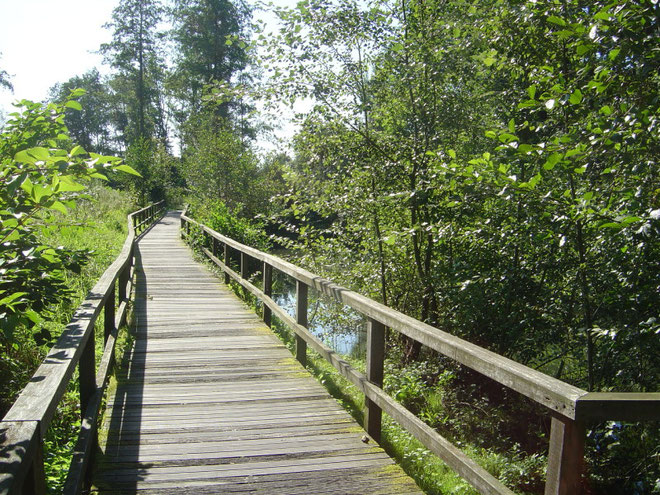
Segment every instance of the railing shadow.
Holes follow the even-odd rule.
[[[144,386],[147,339],[148,335],[147,306],[149,302],[146,276],[144,272],[139,244],[135,246],[135,297],[133,313],[132,331],[135,339],[129,352],[125,352],[117,371],[117,387],[112,404],[107,405],[112,407],[108,429],[105,452],[102,458],[106,473],[116,472],[117,479],[109,479],[106,474],[98,481],[98,485],[114,490],[129,491],[137,490],[138,482],[143,479],[148,465],[139,465],[140,443],[142,431]]]

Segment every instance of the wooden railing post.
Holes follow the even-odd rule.
[[[118,298],[120,305],[122,301],[126,300],[127,292],[128,281],[129,281],[132,264],[133,254],[133,247],[129,254],[129,260],[126,264],[125,268],[120,272],[118,282]]]
[[[308,286],[303,282],[296,280],[296,320],[299,325],[307,327],[308,323]],[[296,344],[296,359],[304,366],[306,366],[306,357],[307,343],[303,338],[296,334],[295,338]]]
[[[582,493],[581,484],[581,479],[584,468],[584,457],[585,429],[582,423],[566,418],[553,416],[552,420],[546,480],[545,495],[569,495]]]
[[[270,297],[272,296],[272,266],[266,262],[263,262],[262,266],[263,268],[262,272],[263,274],[263,290],[264,294]],[[264,302],[263,307],[263,319],[266,325],[271,326],[272,318],[272,310]]]
[[[22,493],[28,495],[45,495],[47,492],[43,455],[43,443],[40,438],[36,443],[33,458],[22,487]]]
[[[247,280],[249,277],[248,269],[249,259],[247,254],[241,251],[240,256],[240,270],[241,278],[245,280]]]
[[[217,258],[218,252],[217,238],[213,237],[211,239],[211,248],[213,256]]]
[[[87,407],[95,391],[96,387],[95,350],[95,341],[93,332],[89,337],[83,349],[79,363],[79,378],[80,400],[80,405],[82,418],[84,419]]]
[[[115,297],[116,293],[115,284],[113,283],[104,306],[104,342],[107,342],[109,336],[115,329]]]
[[[229,247],[227,243],[225,241],[224,245],[223,252],[224,263],[227,268],[229,268]],[[226,271],[224,277],[224,282],[225,284],[229,284],[230,278],[229,274]]]
[[[383,382],[383,374],[385,350],[385,326],[379,321],[369,318],[367,324],[367,345],[366,368],[366,376],[369,381],[382,388]],[[365,396],[365,412],[364,423],[366,432],[379,443],[380,443],[382,419],[382,409]]]

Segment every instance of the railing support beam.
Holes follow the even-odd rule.
[[[298,280],[296,283],[296,320],[298,324],[304,327],[308,327],[308,287],[305,283]],[[306,366],[307,343],[303,338],[298,335],[295,336],[296,345],[296,359],[304,366]]]
[[[229,257],[230,259],[229,247],[227,243],[224,243],[223,254],[224,262],[225,266],[229,268]],[[226,271],[224,277],[224,282],[225,284],[229,284],[230,280],[230,276]]]
[[[116,292],[115,285],[114,283],[108,294],[107,299],[104,306],[104,343],[107,342],[109,336],[115,329],[115,300]]]
[[[582,493],[581,479],[584,468],[584,455],[585,433],[584,424],[564,417],[560,418],[553,416],[552,420],[545,491],[545,495],[569,495]]]
[[[385,325],[376,320],[369,318],[367,324],[367,346],[366,369],[366,376],[369,381],[382,389],[385,351]],[[364,423],[366,432],[379,443],[381,436],[382,414],[382,409],[365,396],[365,412]]]
[[[263,271],[262,269],[263,277],[263,288],[264,294],[271,298],[272,294],[272,266],[264,261],[263,263]],[[270,308],[265,304],[263,304],[263,319],[266,325],[271,326],[272,320],[272,312]]]

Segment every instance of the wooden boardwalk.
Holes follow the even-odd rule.
[[[120,371],[116,388],[110,396],[100,435],[101,450],[94,475],[94,493],[173,493],[356,494],[404,494],[421,493],[413,481],[372,441],[363,443],[364,432],[315,379],[306,372],[265,324],[210,272],[193,260],[189,250],[179,238],[178,214],[170,213],[141,240],[135,315],[137,323],[136,338],[128,365]]]

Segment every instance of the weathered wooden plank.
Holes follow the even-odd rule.
[[[584,470],[584,455],[585,433],[584,424],[576,421],[553,417],[552,420],[545,491],[545,495],[569,495],[581,493],[581,477]]]
[[[99,464],[95,480],[102,494],[122,487],[125,493],[175,488],[184,493],[210,483],[219,492],[236,489],[264,493],[295,493],[295,478],[308,493],[323,493],[328,486],[328,477],[343,481],[342,472],[365,468],[364,477],[354,476],[352,481],[345,480],[343,493],[379,493],[368,487],[382,486],[382,493],[419,493],[414,483],[401,472],[375,443],[363,443],[364,431],[292,357],[288,350],[246,306],[218,282],[209,273],[190,261],[190,252],[177,240],[176,231],[161,223],[139,242],[138,288],[134,314],[138,321],[135,346],[127,355],[131,362],[118,375],[119,381],[104,417],[104,461]],[[397,475],[378,478],[376,474],[386,468]],[[243,272],[247,274],[247,258],[243,259]]]
[[[25,421],[15,422],[2,420],[0,424],[0,457],[3,461],[0,465],[0,494],[5,495],[20,494],[24,492],[32,492],[38,495],[46,494],[43,472],[43,464],[40,427],[38,421]]]
[[[303,339],[316,351],[329,362],[345,377],[355,385],[371,401],[389,414],[428,448],[442,459],[465,479],[482,493],[487,494],[513,494],[510,490],[465,454],[384,392],[381,388],[369,382],[364,375],[353,369],[347,362],[343,360],[331,349],[319,340],[304,327],[300,325],[283,309],[256,287],[226,267],[221,267],[235,280],[249,290],[271,308],[272,312],[294,331],[296,335]],[[212,260],[218,264],[220,260]]]
[[[660,393],[619,393],[613,392],[603,393],[591,392],[579,398],[576,405],[576,418],[580,421],[600,421],[604,420],[635,421],[658,420],[660,415]]]

